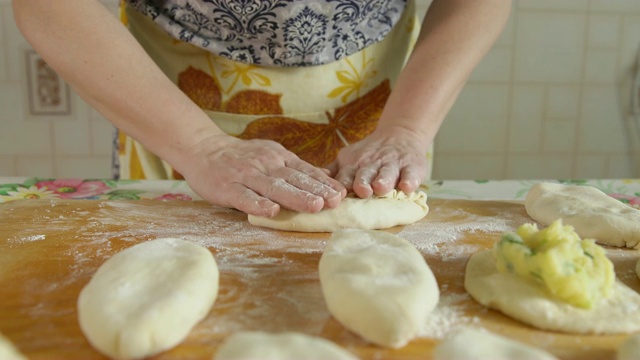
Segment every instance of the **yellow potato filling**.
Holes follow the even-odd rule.
[[[581,239],[572,226],[564,225],[559,218],[545,229],[539,231],[535,224],[525,224],[519,227],[515,233],[511,232],[505,233],[494,246],[494,254],[498,271],[511,273],[530,280],[546,288],[554,298],[561,300],[577,307],[588,309],[592,308],[600,301],[608,297],[612,294],[615,277],[614,266],[606,256],[606,250],[595,243],[594,239]]]

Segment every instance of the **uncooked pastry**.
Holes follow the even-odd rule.
[[[468,293],[477,301],[483,305],[500,311],[509,316],[539,329],[546,330],[580,334],[618,334],[635,332],[640,330],[640,321],[637,321],[637,316],[640,311],[640,295],[616,279],[614,286],[613,293],[609,298],[603,300],[592,309],[582,309],[552,297],[545,288],[533,282],[509,273],[501,273],[496,269],[495,260],[492,250],[483,250],[471,256],[466,267],[464,285]]]
[[[182,239],[164,238],[141,243],[118,253],[102,264],[90,281],[82,290],[78,299],[78,314],[81,329],[91,344],[103,354],[115,359],[135,359],[148,357],[173,347],[183,341],[195,325],[207,315],[217,296],[219,272],[213,256],[208,249]]]
[[[616,360],[637,360],[640,356],[640,334],[636,334],[631,336],[622,343],[618,348],[616,354]]]
[[[427,194],[419,191],[408,195],[395,189],[386,195],[379,197],[375,196],[365,199],[349,196],[344,199],[338,207],[331,209],[326,209],[314,214],[296,212],[282,208],[275,218],[257,217],[249,214],[248,219],[251,224],[264,227],[288,231],[309,232],[332,232],[340,229],[353,228],[367,230],[389,228],[398,225],[406,225],[416,222],[426,216],[429,210],[427,203]]]
[[[345,327],[369,341],[382,346],[396,348],[402,347],[417,335],[426,321],[429,314],[436,306],[439,298],[439,290],[435,277],[423,257],[411,243],[395,235],[381,231],[346,229],[334,232],[319,261],[319,275],[324,299],[331,314]]]
[[[356,356],[327,340],[319,337],[314,337],[300,333],[290,332],[274,334],[249,331],[237,333],[227,338],[217,351],[214,358],[216,360],[297,360],[301,359],[310,360],[358,360]]]
[[[7,339],[0,333],[0,359],[5,360],[26,360],[27,358],[19,352],[15,346]]]
[[[633,248],[640,248],[640,210],[635,209],[609,196],[596,188],[588,186],[568,185],[549,183],[538,183],[533,186],[528,193],[525,200],[525,209],[530,217],[546,225],[550,225],[553,221],[559,218],[563,219],[564,224],[573,226],[578,234],[583,238],[593,238],[599,243],[613,246]]]
[[[458,360],[481,359],[504,360],[557,360],[556,357],[538,348],[486,331],[469,328],[457,333],[453,336],[434,347],[433,360]]]

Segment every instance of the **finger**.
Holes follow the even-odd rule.
[[[228,205],[248,214],[263,217],[273,217],[277,215],[281,207],[276,203],[258,194],[252,190],[239,183],[234,183],[225,187],[225,199],[222,200],[228,204]]]
[[[322,197],[313,194],[307,191],[300,189],[281,178],[260,174],[245,178],[246,186],[256,192],[260,195],[282,206],[295,211],[307,213],[315,213],[321,210],[324,206],[324,201]]]
[[[374,165],[371,165],[366,167],[360,168],[356,173],[353,183],[353,190],[356,195],[361,198],[367,198],[373,195],[373,189],[371,185],[378,173],[378,166]]]
[[[396,186],[400,173],[398,166],[394,164],[384,165],[386,166],[381,167],[376,178],[372,183],[372,186],[374,194],[381,196],[386,194],[393,190]]]
[[[303,190],[323,198],[325,208],[333,208],[339,205],[344,196],[341,192],[337,191],[330,186],[320,181],[305,173],[291,168],[285,167],[277,170],[272,173],[273,176],[285,179],[290,184],[301,190]]]
[[[330,177],[335,177],[337,174],[339,169],[337,161],[334,161],[325,167],[325,170],[327,170]]]
[[[298,159],[292,159],[287,161],[286,162],[286,166],[290,168],[295,169],[310,176],[317,181],[329,187],[340,194],[341,194],[341,198],[345,198],[347,191],[344,185],[330,176],[322,169],[316,167],[302,160]]]
[[[357,170],[357,166],[346,166],[339,169],[335,175],[335,180],[339,182],[349,191],[353,190],[353,184]]]
[[[398,188],[402,191],[406,193],[410,193],[415,191],[420,185],[424,177],[424,171],[423,171],[416,167],[408,166],[401,170],[399,181],[398,184]]]

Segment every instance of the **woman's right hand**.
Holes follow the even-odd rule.
[[[330,177],[328,173],[302,160],[279,144],[268,140],[241,140],[228,135],[218,133],[204,138],[191,148],[183,164],[173,164],[181,172],[192,189],[204,199],[216,205],[235,208],[248,214],[266,217],[274,217],[282,207],[301,212],[314,213],[323,209],[336,207],[346,195],[346,190],[342,184]]]

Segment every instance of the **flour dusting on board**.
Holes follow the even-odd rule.
[[[494,216],[483,216],[470,213],[460,209],[437,208],[432,210],[425,220],[405,227],[398,235],[414,244],[416,248],[426,255],[436,255],[445,261],[458,259],[462,257],[466,258],[480,249],[479,244],[466,244],[461,241],[468,234],[489,234],[498,238],[503,232],[515,230],[519,225],[532,220],[527,217],[517,214]]]

